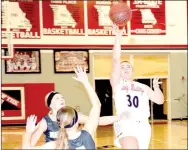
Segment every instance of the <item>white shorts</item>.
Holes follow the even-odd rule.
[[[129,136],[133,136],[137,138],[139,146],[139,149],[148,149],[149,147],[150,140],[151,136],[151,127],[148,120],[139,121],[133,120],[121,120],[119,121],[114,123],[114,129],[116,138],[114,142],[115,146],[118,146],[116,147],[121,148],[121,146],[119,142],[119,138],[120,139],[123,137]]]

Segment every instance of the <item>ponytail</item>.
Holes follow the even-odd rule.
[[[60,128],[60,129],[57,141],[56,142],[56,149],[68,149],[69,148],[68,143],[68,136],[66,132],[66,129],[64,128]]]

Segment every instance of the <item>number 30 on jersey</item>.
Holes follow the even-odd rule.
[[[132,107],[138,108],[139,105],[139,101],[138,96],[135,96],[131,97],[130,95],[126,95],[127,97],[128,103],[129,108],[130,107],[134,106]]]

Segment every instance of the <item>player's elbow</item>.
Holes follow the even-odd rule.
[[[99,101],[98,106],[100,110],[101,108],[101,103]]]
[[[160,105],[164,104],[164,97],[161,97],[157,99],[156,102],[159,106]]]
[[[96,112],[101,111],[101,103],[99,101],[95,107]]]
[[[93,106],[95,109],[100,109],[101,105],[101,103],[98,97],[97,100],[95,98],[95,104],[94,102]]]
[[[164,104],[164,101],[158,101],[157,104],[160,105]]]

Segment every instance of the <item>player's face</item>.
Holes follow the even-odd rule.
[[[121,78],[127,79],[128,80],[132,78],[133,71],[132,68],[131,64],[130,64],[127,62],[123,62],[122,64],[121,62],[120,74]]]
[[[65,102],[64,98],[61,94],[58,94],[54,95],[54,96],[51,103],[51,108],[54,109],[58,110],[59,109],[65,106]]]

